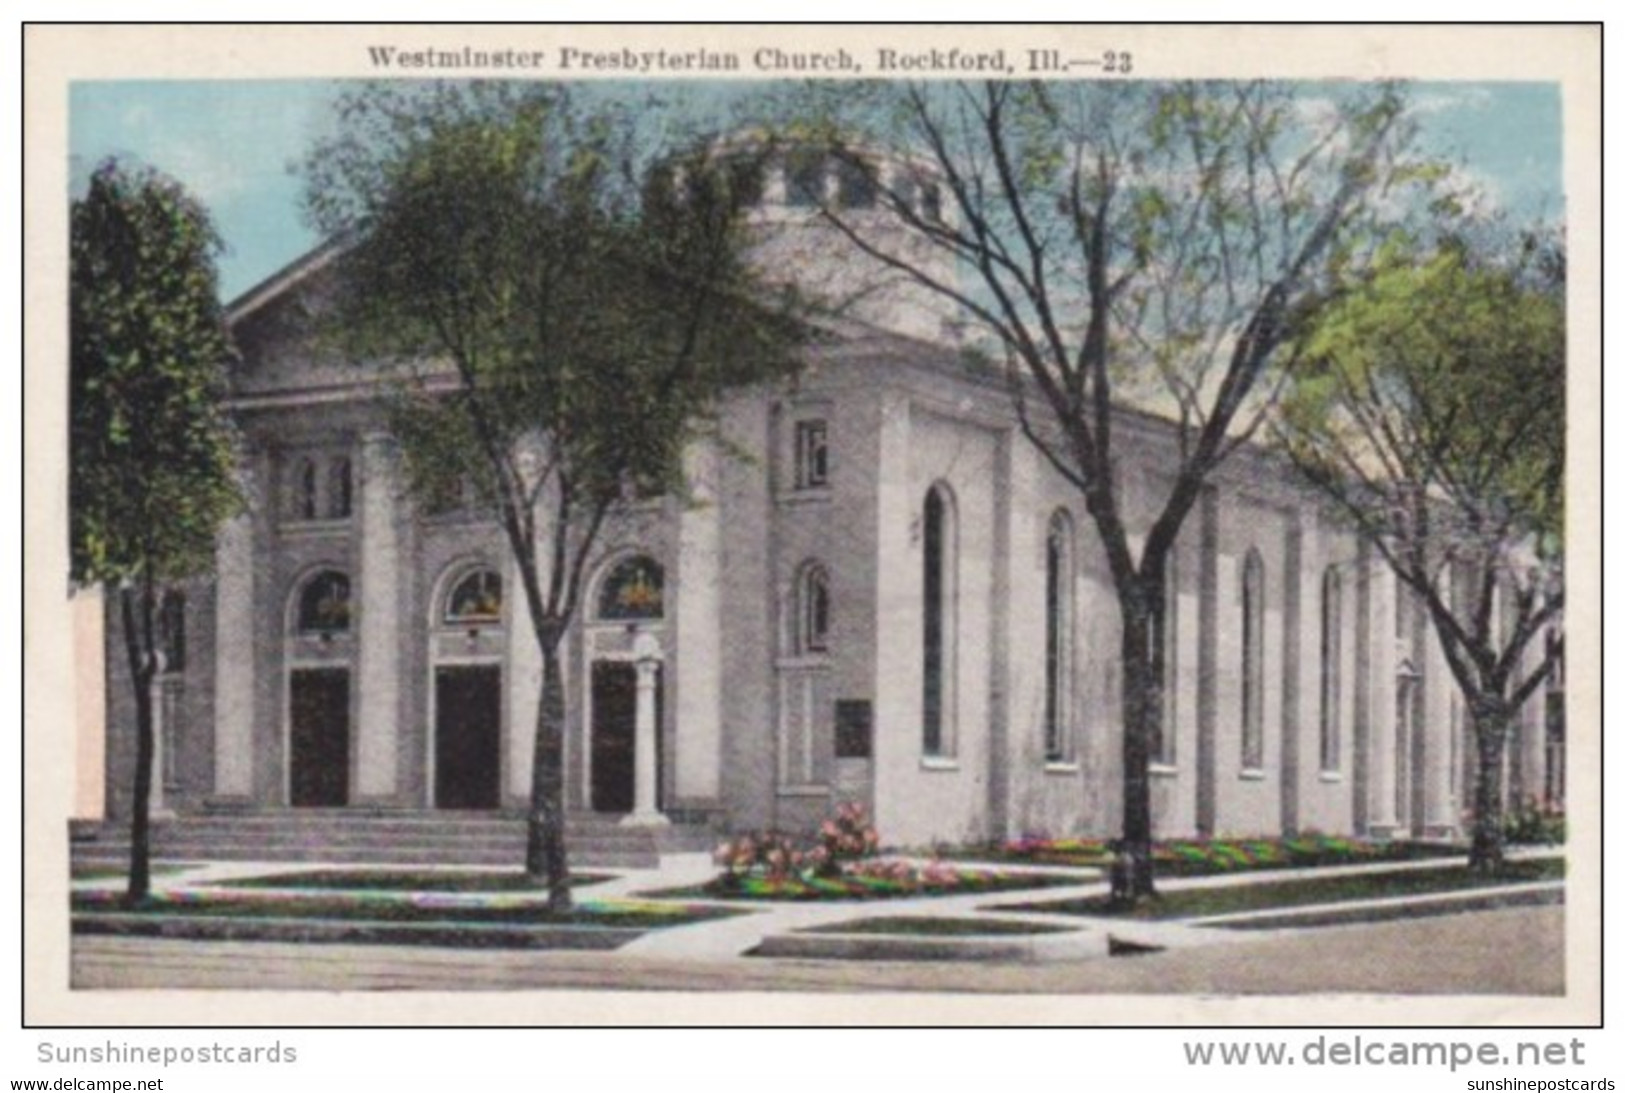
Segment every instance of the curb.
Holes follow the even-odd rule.
[[[1221,915],[1184,920],[1184,926],[1246,930],[1279,929],[1364,923],[1508,907],[1558,904],[1564,903],[1565,884],[1562,880],[1526,885],[1409,897],[1400,900],[1327,904],[1294,909]]]
[[[233,919],[196,916],[163,916],[111,912],[73,916],[71,929],[74,936],[107,936],[219,941],[384,944],[470,948],[506,948],[602,951],[616,949],[648,932],[642,929],[621,927],[569,926],[524,927],[505,924],[465,923],[456,925],[277,919]]]
[[[1088,959],[1108,955],[1108,937],[1097,931],[1076,930],[1061,934],[1038,934],[1026,936],[944,937],[822,933],[776,934],[768,936],[744,955],[764,957],[877,961],[991,961],[1029,963]]]

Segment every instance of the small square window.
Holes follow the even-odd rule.
[[[822,488],[828,486],[828,460],[827,423],[823,420],[798,421],[796,428],[796,488],[801,489]]]
[[[936,182],[925,182],[921,188],[921,216],[930,223],[941,223],[943,218],[942,199],[941,187]]]
[[[839,165],[837,176],[839,185],[839,199],[841,206],[849,208],[873,208],[877,204],[878,184],[872,168],[865,164],[842,160]]]
[[[826,172],[826,164],[822,156],[804,152],[792,156],[786,165],[785,174],[787,204],[798,207],[815,207],[823,204]]]

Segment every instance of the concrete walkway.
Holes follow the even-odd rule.
[[[1076,884],[993,893],[821,902],[681,898],[681,903],[712,905],[746,913],[649,931],[617,951],[629,957],[716,963],[742,959],[768,938],[860,919],[911,917],[973,917],[986,920],[1024,921],[1071,928],[1066,935],[1046,935],[1045,960],[1089,959],[1106,953],[1108,937],[1166,951],[1258,940],[1263,930],[1216,929],[1195,920],[1167,921],[1055,915],[998,908],[1026,902],[1048,902],[1101,896],[1108,888],[1098,869],[961,862],[964,866],[1077,877]],[[632,901],[656,903],[674,899],[649,894],[665,890],[698,887],[718,873],[708,854],[666,854],[657,869],[614,871],[612,879],[577,890],[578,902]],[[1404,872],[1462,863],[1460,858],[1435,859],[1303,869],[1270,870],[1162,880],[1157,884],[1162,891],[1235,886],[1285,880]],[[238,879],[332,868],[314,864],[227,862],[153,874],[153,889],[201,888]],[[1276,910],[1223,915],[1224,926],[1258,917],[1271,935],[1300,932]],[[1439,902],[1439,896],[1411,896],[1359,902],[1388,907]],[[74,890],[118,887],[119,879],[75,880]],[[444,902],[476,904],[487,897],[480,893],[441,895]],[[1562,856],[1560,849],[1524,851],[1517,858]],[[1561,890],[1561,881],[1539,886],[1506,886],[1509,893],[1524,887]],[[380,870],[396,871],[418,867],[391,865]]]

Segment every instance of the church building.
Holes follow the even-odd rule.
[[[696,444],[687,457],[694,498],[632,501],[604,528],[565,651],[567,797],[572,824],[648,827],[665,846],[702,845],[724,832],[811,829],[843,800],[866,804],[886,846],[923,847],[1040,835],[1112,836],[1120,825],[1122,728],[1117,606],[1105,560],[1082,500],[1024,436],[1002,378],[980,366],[942,303],[888,280],[815,218],[816,200],[840,201],[856,217],[876,199],[862,181],[818,162],[787,162],[768,173],[757,215],[777,227],[761,258],[823,290],[863,289],[789,383],[731,395],[719,417],[732,448]],[[240,358],[230,366],[230,404],[242,437],[247,508],[221,530],[214,573],[166,599],[154,808],[161,821],[352,814],[518,821],[529,795],[541,662],[502,529],[468,497],[414,498],[386,420],[378,374],[318,347],[310,318],[343,255],[323,247],[244,295],[228,311]],[[1218,469],[1182,530],[1169,579],[1165,726],[1150,775],[1158,836],[1259,835],[1304,831],[1423,838],[1459,836],[1472,782],[1465,716],[1427,620],[1375,553],[1277,456],[1245,446]],[[1172,423],[1125,409],[1116,424],[1125,511],[1142,530],[1167,493],[1177,442]],[[107,817],[129,815],[134,714],[114,620],[108,622]],[[1528,703],[1509,749],[1513,789],[1537,794],[1560,769],[1540,700]],[[912,191],[924,216],[942,215],[938,186],[922,174]]]

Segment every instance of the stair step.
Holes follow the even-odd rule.
[[[516,865],[523,857],[527,830],[522,817],[471,812],[361,812],[339,809],[302,810],[223,812],[154,820],[151,843],[155,859],[175,861],[263,861],[405,864]],[[716,836],[707,824],[683,824],[664,829],[621,826],[620,815],[576,813],[566,818],[566,841],[573,864],[591,867],[645,867],[657,864],[660,849],[709,848]],[[69,825],[72,854],[77,863],[118,863],[128,858],[128,829],[126,823],[76,821]]]

